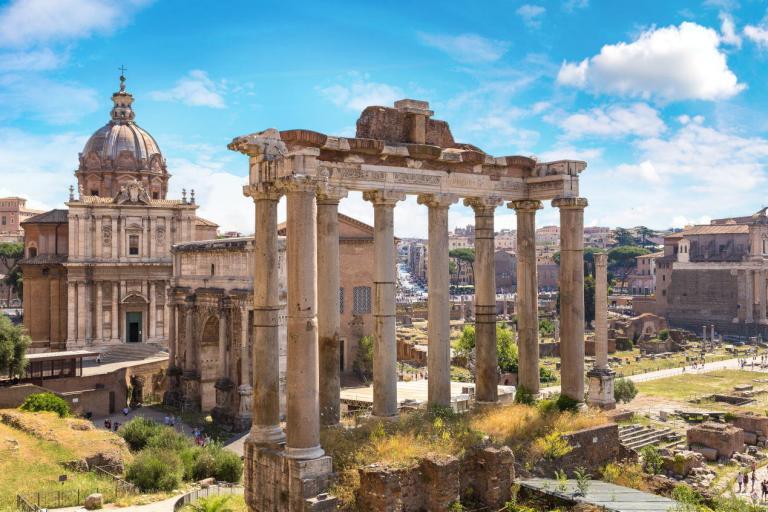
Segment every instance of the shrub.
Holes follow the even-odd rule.
[[[43,392],[29,395],[24,401],[18,409],[30,412],[38,412],[45,411],[57,413],[59,417],[67,417],[70,413],[70,408],[68,403],[60,397],[50,392]]]
[[[163,426],[159,428],[149,427],[148,431],[149,435],[145,443],[146,447],[161,449],[167,449],[176,452],[181,452],[191,444],[190,439],[169,427]]]
[[[374,344],[372,336],[363,336],[358,343],[358,348],[356,357],[353,362],[353,371],[357,376],[365,381],[367,381],[372,378],[373,370],[373,356]]]
[[[669,330],[667,329],[663,329],[658,332],[658,339],[662,341],[664,341],[668,339],[669,337]]]
[[[622,378],[616,380],[614,386],[614,397],[617,402],[622,402],[627,403],[634,399],[638,392],[634,382],[628,379]]]
[[[213,496],[201,499],[187,507],[190,509],[185,508],[184,510],[188,510],[191,512],[235,512],[235,509],[232,504],[232,496]]]
[[[557,379],[556,374],[549,368],[544,366],[540,366],[539,372],[540,378],[540,382],[544,383],[555,382]]]
[[[243,462],[239,455],[233,452],[217,447],[214,454],[215,466],[215,477],[218,481],[222,481],[232,483],[238,483],[241,479],[243,472]]]
[[[209,449],[202,449],[197,452],[192,464],[192,480],[201,480],[215,476],[216,468],[216,463],[214,453]]]
[[[515,400],[518,403],[528,405],[533,405],[535,402],[535,396],[524,386],[520,385],[516,387]]]
[[[139,451],[146,447],[149,442],[150,438],[162,433],[163,429],[168,428],[150,419],[138,417],[127,422],[120,427],[118,433],[127,443],[130,449],[134,451]]]
[[[641,448],[641,454],[643,458],[643,470],[650,474],[656,475],[661,473],[663,466],[663,458],[656,447],[652,445]]]
[[[134,484],[143,492],[170,491],[178,488],[182,481],[183,469],[180,458],[173,451],[149,448],[139,453],[132,463],[128,465],[126,472],[126,480]]]
[[[552,460],[561,458],[571,452],[572,448],[568,442],[559,431],[554,431],[540,438],[535,441],[535,448],[545,459]]]
[[[561,412],[568,411],[575,412],[579,410],[580,402],[576,400],[565,395],[561,394],[556,401],[557,407]]]
[[[6,315],[0,313],[0,372],[6,373],[11,377],[21,377],[27,365],[26,353],[32,339],[24,333],[24,328],[19,325],[14,325]],[[10,244],[0,244],[1,246]]]

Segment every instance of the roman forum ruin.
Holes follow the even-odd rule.
[[[477,358],[476,401],[487,405],[497,402],[497,361],[495,333],[494,212],[504,202],[518,215],[518,257],[519,385],[533,395],[539,392],[538,326],[535,246],[535,215],[546,199],[559,209],[561,225],[561,326],[562,394],[580,402],[584,401],[583,213],[588,201],[579,196],[579,175],[587,163],[568,160],[544,163],[522,156],[492,157],[472,145],[455,142],[447,122],[433,119],[427,102],[407,99],[395,102],[394,108],[370,106],[360,114],[355,138],[335,137],[309,130],[266,130],[234,139],[229,148],[249,156],[249,182],[243,192],[255,202],[254,317],[252,427],[246,443],[246,499],[252,511],[327,510],[333,500],[322,494],[332,463],[320,445],[321,412],[338,417],[339,393],[337,340],[339,328],[339,261],[333,248],[338,246],[338,204],[351,191],[361,191],[375,211],[374,348],[373,416],[388,419],[397,416],[396,374],[394,208],[411,193],[428,212],[429,242],[428,404],[450,406],[448,209],[460,199],[474,210],[477,229],[476,254],[476,334]],[[281,426],[279,397],[278,296],[277,204],[283,194],[287,200],[287,414],[285,431]]]

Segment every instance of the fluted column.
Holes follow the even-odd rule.
[[[299,459],[314,459],[322,456],[324,452],[320,446],[318,358],[317,303],[317,252],[315,186],[312,182],[295,179],[286,189],[287,205],[287,247],[288,309],[287,321],[288,339],[287,389],[287,443],[285,451],[287,457]]]
[[[608,284],[607,275],[607,253],[594,253],[595,273],[595,334],[594,338],[595,348],[595,368],[600,369],[608,369],[608,329],[607,314],[608,310],[607,301],[607,288]]]
[[[754,281],[754,271],[750,270],[745,270],[744,274],[745,278],[745,286],[746,296],[745,301],[746,305],[745,318],[745,323],[753,323],[754,321]]]
[[[759,323],[764,324],[768,323],[768,307],[767,309],[768,295],[766,285],[766,270],[760,270],[756,272],[757,284],[757,288],[759,300]]]
[[[176,327],[177,319],[177,308],[175,304],[167,304],[166,308],[168,309],[168,321],[166,325],[168,341],[169,357],[169,366],[173,367],[177,366],[177,331]]]
[[[417,203],[428,206],[428,298],[428,402],[432,405],[450,406],[451,401],[450,382],[450,321],[448,221],[449,206],[457,201],[457,196],[450,194],[420,194]]]
[[[534,395],[538,395],[540,388],[538,326],[538,289],[535,234],[535,221],[536,211],[542,208],[541,200],[520,200],[509,203],[509,207],[515,209],[517,218],[517,253],[516,272],[517,280],[516,301],[518,328],[518,383],[519,387]]]
[[[584,401],[584,276],[583,253],[583,213],[588,201],[584,198],[566,197],[553,200],[552,205],[560,209],[560,230],[561,250],[559,279],[560,283],[560,301],[561,335],[560,349],[561,359],[561,384],[562,394],[580,402]]]
[[[252,425],[249,436],[253,442],[267,444],[285,441],[285,435],[280,425],[279,352],[278,316],[280,311],[279,298],[278,246],[277,225],[277,207],[281,194],[278,190],[267,187],[248,186],[244,188],[244,193],[253,199],[255,206],[255,223],[253,269],[254,280],[253,291],[253,338],[251,363],[253,366]]]
[[[474,304],[475,312],[476,379],[476,401],[491,403],[498,401],[498,361],[496,331],[496,290],[494,254],[495,250],[494,211],[501,202],[499,197],[488,197],[486,198],[469,198],[464,200],[465,206],[472,207],[475,215],[475,262],[474,266],[475,298]]]
[[[320,422],[324,425],[336,425],[340,419],[340,313],[339,296],[340,276],[338,209],[339,201],[348,194],[345,190],[332,187],[324,187],[317,195],[317,272],[319,356],[319,392]]]
[[[397,202],[405,199],[405,193],[378,190],[364,192],[363,198],[374,205],[374,274],[373,278],[374,292],[373,314],[374,322],[373,387],[373,416],[383,418],[394,418],[398,413],[397,384],[397,358],[395,302],[396,270],[396,258],[394,238],[394,208]]]
[[[156,336],[156,325],[157,321],[156,317],[157,313],[156,300],[156,285],[154,281],[149,281],[149,309],[148,320],[149,324],[148,335],[149,339],[154,339]]]
[[[103,283],[99,281],[94,282],[94,286],[96,289],[96,305],[95,309],[96,319],[96,332],[95,337],[99,342],[103,341]]]
[[[184,306],[185,326],[184,338],[185,358],[184,370],[188,371],[197,371],[194,337],[193,338],[194,321],[193,317],[194,311],[191,305],[188,304]]]
[[[241,322],[240,331],[241,337],[240,344],[241,352],[240,356],[241,360],[240,375],[240,382],[241,386],[246,385],[249,387],[253,386],[251,382],[250,361],[251,359],[248,344],[248,311],[244,304],[240,309],[240,315]]]

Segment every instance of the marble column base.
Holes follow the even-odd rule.
[[[588,404],[594,407],[598,407],[605,410],[615,409],[616,405],[614,394],[614,388],[615,372],[610,369],[602,369],[592,368],[587,374],[589,384],[588,395]]]

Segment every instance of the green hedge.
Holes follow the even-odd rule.
[[[30,394],[19,408],[24,411],[33,412],[38,412],[45,411],[57,413],[61,417],[65,417],[70,415],[70,408],[68,403],[60,397],[50,392]]]

